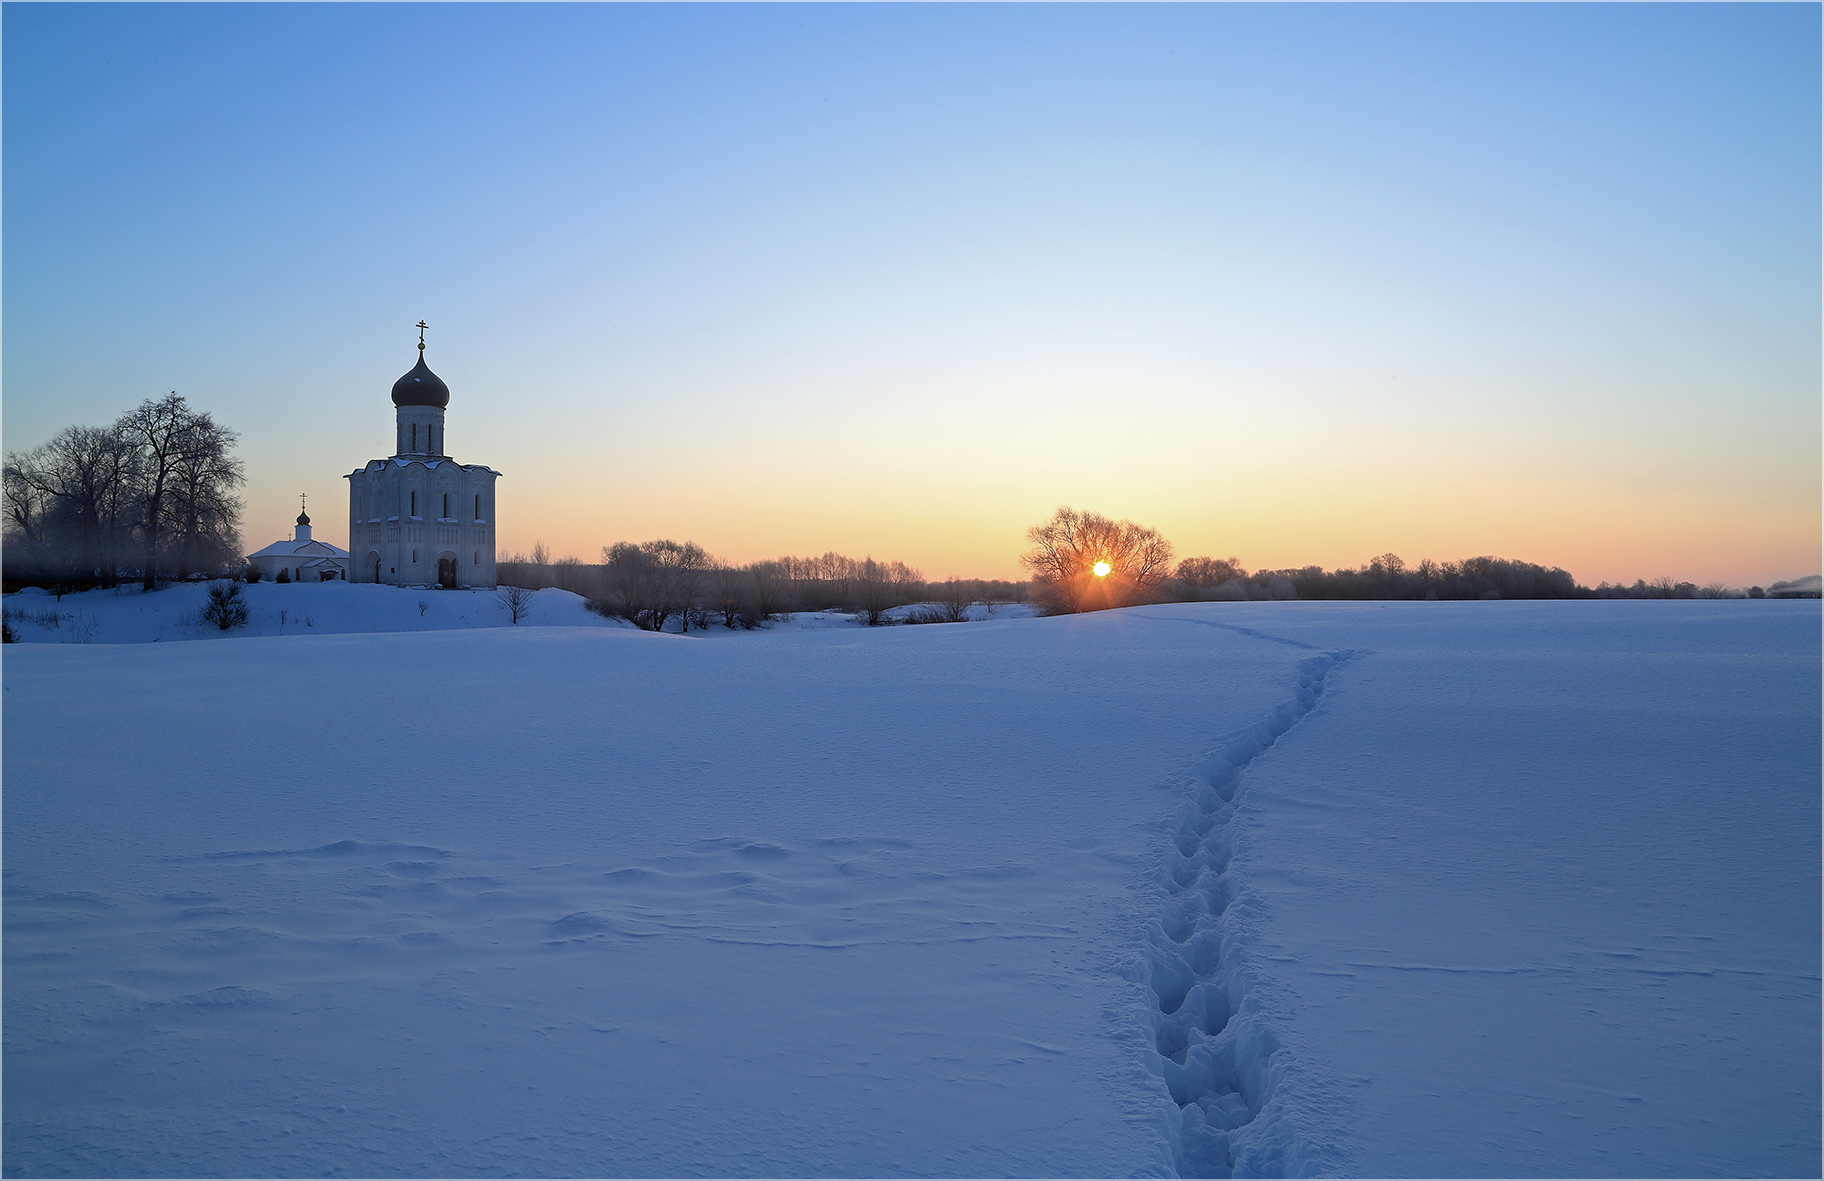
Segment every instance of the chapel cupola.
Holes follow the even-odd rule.
[[[449,391],[447,386],[425,363],[421,341],[419,359],[414,367],[394,383],[391,394],[395,407],[413,406],[446,408],[449,400]]]
[[[443,457],[443,437],[444,413],[449,401],[449,387],[427,367],[424,357],[425,344],[423,334],[428,325],[420,321],[419,359],[414,367],[393,384],[391,395],[396,411],[398,436],[395,455],[402,456]]]
[[[299,542],[307,542],[311,540],[311,521],[306,512],[302,511],[296,519],[296,525],[294,541]]]

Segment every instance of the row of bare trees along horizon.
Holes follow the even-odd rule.
[[[720,561],[697,543],[665,539],[603,546],[600,563],[586,564],[574,557],[554,559],[540,542],[530,555],[516,553],[498,564],[501,583],[528,588],[556,587],[581,595],[600,613],[627,619],[648,630],[757,627],[793,611],[845,610],[872,626],[891,621],[955,622],[990,614],[995,604],[1030,602],[1045,614],[1064,614],[1155,602],[1327,600],[1426,600],[1578,598],[1714,598],[1742,596],[1718,583],[1702,587],[1666,577],[1623,585],[1580,586],[1564,569],[1489,556],[1408,564],[1395,553],[1380,554],[1358,569],[1326,570],[1318,566],[1249,572],[1233,557],[1194,556],[1174,562],[1173,545],[1156,529],[1065,506],[1028,532],[1029,547],[1020,560],[1030,576],[1024,581],[965,579],[930,581],[904,562],[852,558],[832,551],[816,557],[786,557],[742,564]]]
[[[893,609],[921,603],[929,608],[917,621],[964,621],[979,603],[983,615],[998,604],[1025,601],[1025,583],[978,579],[925,580],[921,572],[901,562],[849,557],[832,551],[813,557],[788,556],[742,564],[721,561],[695,542],[658,539],[641,543],[619,542],[602,547],[600,563],[586,564],[576,557],[553,558],[540,542],[529,555],[517,553],[497,563],[497,578],[504,584],[537,589],[548,586],[579,594],[601,614],[624,619],[655,632],[673,625],[686,632],[716,623],[731,628],[753,628],[792,612],[829,610],[852,612],[871,625],[883,624]]]

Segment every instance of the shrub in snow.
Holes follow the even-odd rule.
[[[251,584],[258,583],[263,578],[263,572],[259,566],[250,563],[242,572],[242,578],[246,583]]]
[[[280,568],[274,582],[281,583],[290,583],[291,579],[287,568]]]
[[[241,586],[231,582],[216,582],[208,587],[208,601],[201,613],[201,619],[216,626],[223,631],[245,625],[248,619],[248,609],[241,596]]]

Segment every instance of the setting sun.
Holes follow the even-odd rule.
[[[1098,577],[1104,577],[1108,575],[1112,568],[1110,564],[1104,560],[1096,562],[1092,568],[1094,574]]]

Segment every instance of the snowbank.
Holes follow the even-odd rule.
[[[64,595],[61,600],[36,587],[4,596],[5,615],[21,643],[102,644],[241,639],[247,637],[456,630],[513,626],[510,611],[495,591],[416,589],[338,582],[282,584],[264,581],[241,588],[249,610],[249,623],[226,632],[201,620],[208,583],[168,584],[146,595],[137,586]],[[582,596],[548,587],[533,593],[531,609],[518,626],[623,628],[633,625],[590,612]],[[795,631],[861,627],[853,615],[837,611],[795,613],[772,623],[767,630]],[[974,621],[1032,618],[1035,612],[1029,604],[977,604],[969,610]],[[921,604],[889,610],[886,617],[897,624],[935,604]],[[703,635],[727,635],[727,629],[713,624]]]
[[[247,625],[225,632],[200,620],[207,597],[207,583],[176,583],[145,594],[137,586],[69,594],[59,599],[32,587],[3,597],[7,619],[21,643],[120,644],[206,640],[217,641],[253,637],[448,630],[513,626],[510,613],[495,591],[411,589],[339,581],[283,584],[266,581],[241,586],[250,613]],[[581,596],[557,589],[535,591],[532,609],[520,626],[619,627],[630,626],[589,612]]]

